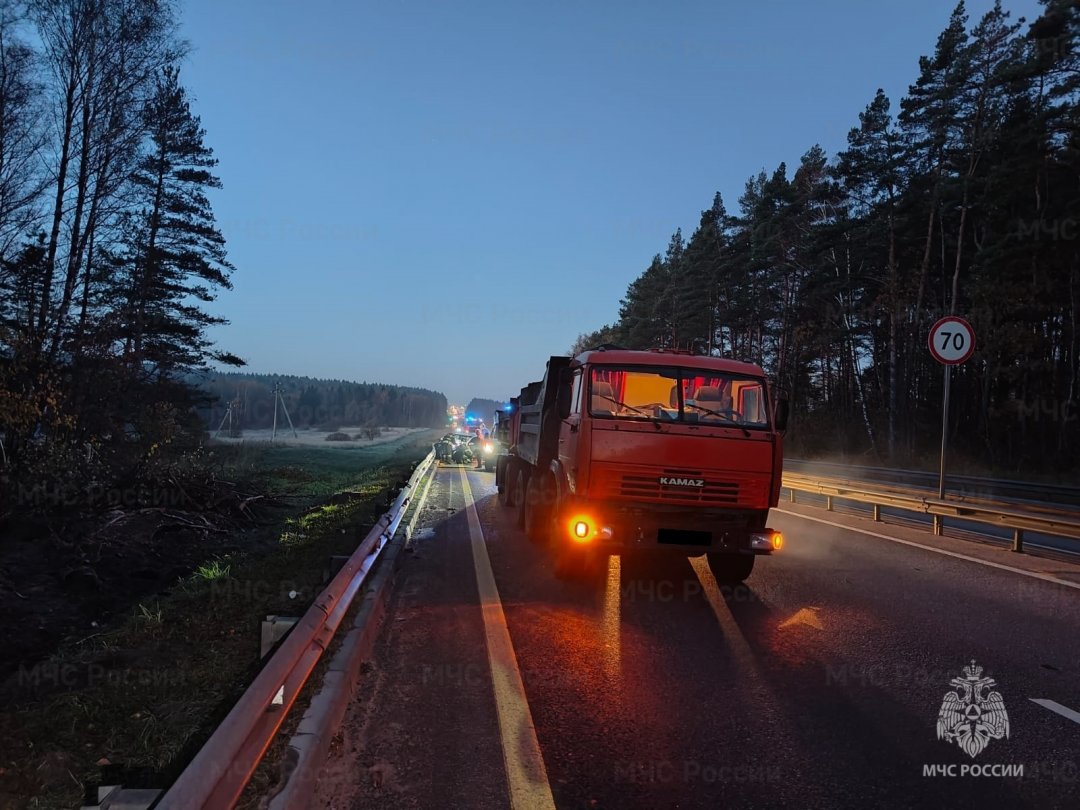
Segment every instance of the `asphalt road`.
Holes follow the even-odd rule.
[[[782,504],[769,522],[788,538],[783,554],[761,560],[744,588],[719,590],[702,560],[649,565],[615,558],[589,582],[557,581],[547,551],[526,539],[494,497],[493,474],[440,468],[409,553],[401,565],[386,624],[311,806],[327,808],[710,808],[1055,808],[1080,806],[1080,564],[1035,558],[850,516]],[[1008,717],[1008,736],[991,740],[973,757],[937,734],[939,708],[973,658],[996,683]]]

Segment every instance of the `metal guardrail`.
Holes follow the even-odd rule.
[[[1004,507],[1021,510],[1025,513],[1062,517],[1069,519],[1075,516],[1080,518],[1080,511],[1077,507],[1045,501],[1014,501],[962,493],[947,492],[944,501],[966,507],[983,507],[992,508]],[[798,476],[815,481],[825,481],[832,485],[847,489],[859,490],[864,489],[885,495],[892,494],[922,499],[927,498],[936,499],[936,485],[932,491],[927,487],[907,485],[884,481],[867,481],[855,478],[824,476],[817,474],[806,474],[790,471],[786,475]]]
[[[1013,498],[1054,503],[1065,505],[1080,505],[1080,486],[949,474],[946,480],[947,491],[965,495],[984,495],[990,493],[1005,500]],[[834,462],[785,458],[785,467],[795,473],[809,475],[822,475],[828,478],[857,478],[865,483],[897,483],[903,485],[923,486],[936,491],[938,483],[938,473],[930,472],[845,464]]]
[[[1019,506],[1005,502],[988,502],[976,503],[931,497],[916,493],[856,486],[843,481],[784,472],[781,489],[788,489],[790,502],[796,502],[795,492],[800,491],[826,496],[828,509],[832,511],[834,498],[872,505],[874,521],[881,521],[880,510],[882,506],[931,515],[934,523],[934,535],[942,534],[944,517],[952,517],[1013,531],[1013,551],[1023,552],[1023,533],[1028,531],[1080,541],[1080,519],[1071,518],[1070,513],[1026,510]]]
[[[234,807],[309,676],[329,645],[337,628],[381,551],[394,535],[411,501],[410,494],[433,463],[433,450],[417,467],[387,513],[383,515],[339,572],[289,633],[221,724],[176,781],[154,807],[158,810],[226,809]]]

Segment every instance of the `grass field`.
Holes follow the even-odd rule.
[[[165,786],[175,777],[236,701],[259,668],[259,627],[266,615],[301,616],[327,582],[329,557],[350,554],[391,501],[397,485],[407,479],[414,464],[425,456],[439,431],[410,431],[361,447],[236,445],[212,448],[224,469],[247,481],[258,481],[278,500],[262,525],[228,541],[229,551],[215,554],[160,593],[139,600],[126,615],[114,618],[85,638],[68,640],[49,660],[22,669],[4,685],[0,699],[0,807],[33,810],[80,806],[87,785],[110,784]]]
[[[226,436],[217,437],[212,440],[214,444],[229,445],[271,445],[277,448],[287,448],[308,447],[329,449],[334,448],[347,449],[360,447],[365,448],[394,442],[415,434],[427,432],[422,428],[381,428],[379,437],[372,438],[363,438],[364,427],[342,427],[337,433],[343,433],[353,437],[347,441],[328,441],[331,432],[308,429],[295,431],[278,429],[275,436],[271,429],[245,430],[243,436],[234,439]]]

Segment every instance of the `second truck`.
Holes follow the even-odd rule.
[[[525,386],[511,401],[506,450],[498,459],[495,476],[501,504],[516,509],[517,522],[533,540],[551,542],[557,576],[576,576],[606,554],[660,553],[687,556],[705,555],[718,583],[738,583],[749,577],[757,557],[772,554],[784,545],[781,533],[767,527],[769,509],[777,506],[782,474],[782,434],[786,427],[787,401],[773,402],[763,370],[755,364],[673,351],[637,351],[603,347],[571,357],[551,356],[543,379]]]

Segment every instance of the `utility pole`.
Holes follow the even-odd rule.
[[[277,423],[277,408],[279,400],[282,409],[295,438],[299,437],[292,422],[284,400],[280,384],[276,383],[273,390],[274,398],[274,407],[272,436],[271,443],[276,439]]]
[[[220,437],[221,432],[227,420],[229,424],[229,435],[232,436],[232,419],[235,400],[229,402],[225,413],[215,434],[215,438]]]

